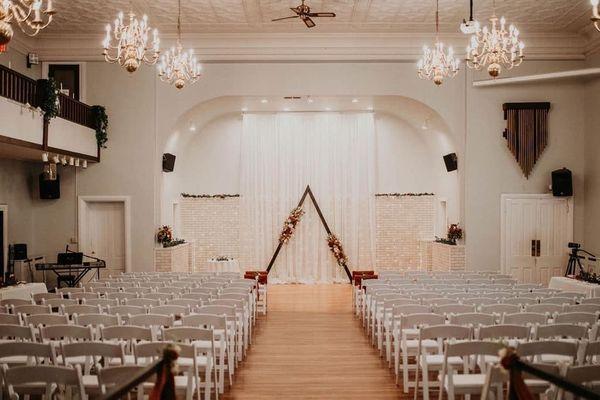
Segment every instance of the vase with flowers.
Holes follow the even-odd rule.
[[[463,235],[463,231],[459,224],[457,223],[455,224],[451,224],[448,229],[447,236],[448,240],[453,244],[456,245],[457,240],[458,240],[462,239]]]

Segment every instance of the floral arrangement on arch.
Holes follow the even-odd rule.
[[[289,241],[295,231],[296,227],[299,222],[301,218],[305,213],[305,212],[301,207],[297,207],[293,209],[284,223],[282,231],[279,238],[279,243],[285,244]]]
[[[341,243],[339,239],[332,233],[330,233],[327,238],[329,248],[333,254],[337,261],[340,266],[347,266],[348,258],[344,251]]]
[[[461,227],[460,227],[458,223],[454,224],[451,224],[448,229],[447,236],[447,238],[451,241],[455,243],[458,240],[462,239],[463,235],[463,231]]]

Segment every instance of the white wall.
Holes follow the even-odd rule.
[[[132,199],[132,257],[134,270],[151,270],[154,232],[161,220],[162,186],[161,155],[174,134],[201,103],[227,96],[280,96],[294,94],[320,96],[403,96],[424,104],[438,114],[459,157],[459,172],[454,177],[459,183],[458,220],[465,225],[469,268],[495,268],[499,267],[500,193],[545,193],[551,170],[564,166],[571,168],[575,176],[575,238],[582,241],[584,233],[584,124],[583,84],[571,82],[553,82],[526,86],[479,89],[469,86],[473,78],[481,75],[463,71],[439,88],[428,82],[416,79],[413,63],[280,63],[206,64],[203,78],[196,84],[180,92],[156,80],[154,68],[144,67],[131,76],[115,65],[92,61],[88,65],[88,103],[105,105],[110,119],[108,149],[103,151],[101,163],[78,173],[77,195],[130,195]],[[553,105],[550,115],[550,144],[529,180],[522,177],[501,136],[504,126],[501,104],[513,101],[550,101]],[[201,186],[195,186],[198,192],[228,192],[237,185],[234,178],[224,185],[220,174],[210,168],[231,141],[234,121],[215,121],[195,147],[213,146],[217,150],[200,160],[198,175],[208,171]],[[582,67],[584,62],[548,62],[528,61],[511,74],[521,74]],[[201,118],[211,121],[220,111],[216,100],[210,107],[202,110]],[[398,174],[403,185],[416,187],[421,183],[411,177]],[[394,178],[380,177],[382,190],[394,187]],[[186,167],[185,157],[179,155],[175,170]],[[387,149],[381,155],[392,162],[395,154]],[[406,137],[413,147],[419,143],[417,139]],[[226,171],[235,171],[235,165],[228,165]],[[399,170],[399,164],[392,164],[392,169]],[[398,128],[389,122],[390,129]]]

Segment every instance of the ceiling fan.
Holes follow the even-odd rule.
[[[301,0],[301,4],[298,6],[293,8],[289,8],[297,15],[275,19],[271,20],[274,22],[289,19],[300,18],[306,25],[309,28],[316,26],[316,25],[312,18],[321,17],[336,17],[336,14],[332,12],[324,12],[312,13],[309,6],[305,4],[305,0]]]

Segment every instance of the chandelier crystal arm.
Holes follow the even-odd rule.
[[[25,34],[29,36],[35,36],[52,22],[55,11],[52,4],[52,0],[46,0],[46,6],[44,10],[44,0],[0,0],[0,44],[6,44],[11,40],[14,33],[10,23],[14,21]]]
[[[599,8],[600,0],[591,0],[592,8],[592,15],[591,20],[593,23],[596,30],[600,31],[600,12]]]

